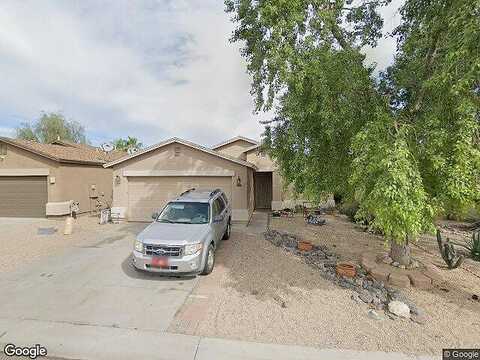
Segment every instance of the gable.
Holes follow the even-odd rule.
[[[176,144],[185,148],[188,148],[202,154],[200,157],[207,155],[211,159],[217,158],[226,161],[238,164],[239,165],[249,167],[255,169],[255,166],[243,160],[232,157],[225,154],[218,153],[213,150],[204,147],[194,143],[177,138],[172,138],[167,140],[151,146],[131,155],[126,156],[116,160],[104,165],[106,167],[115,166],[124,162],[128,162],[130,164],[136,160],[137,162],[141,159],[148,158],[150,153],[162,153],[157,150],[167,147],[170,148],[170,145]]]
[[[185,175],[193,175],[196,173],[221,173],[227,171],[240,172],[245,166],[217,156],[199,150],[179,143],[171,143],[120,163],[113,166],[115,170],[119,169],[130,172],[140,172],[144,171],[161,173],[165,174],[169,172],[176,173],[182,173]]]
[[[231,156],[238,158],[242,158],[245,160],[243,153],[247,150],[252,147],[252,143],[243,139],[239,139],[224,145],[215,148],[215,151]]]

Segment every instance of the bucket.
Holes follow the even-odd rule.
[[[311,251],[313,248],[313,244],[307,241],[299,241],[298,244],[298,250],[303,251]]]
[[[355,277],[356,273],[356,268],[354,265],[347,263],[338,263],[336,266],[336,271],[339,276],[343,276],[352,278]]]
[[[65,220],[64,235],[71,235],[73,230],[73,218],[69,216]]]

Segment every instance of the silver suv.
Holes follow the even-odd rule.
[[[204,189],[191,189],[184,192],[177,198],[167,203],[161,212],[152,214],[154,221],[137,236],[133,252],[133,265],[138,269],[146,271],[173,274],[201,274],[206,275],[212,272],[215,262],[215,252],[221,239],[228,240],[231,232],[231,206],[224,192],[219,189],[210,190]]]

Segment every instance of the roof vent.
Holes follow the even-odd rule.
[[[176,157],[180,155],[181,153],[181,147],[179,146],[175,146],[174,149],[174,156]]]

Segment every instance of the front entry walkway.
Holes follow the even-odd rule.
[[[246,232],[252,234],[261,234],[266,231],[269,213],[267,211],[255,210],[246,228]]]

